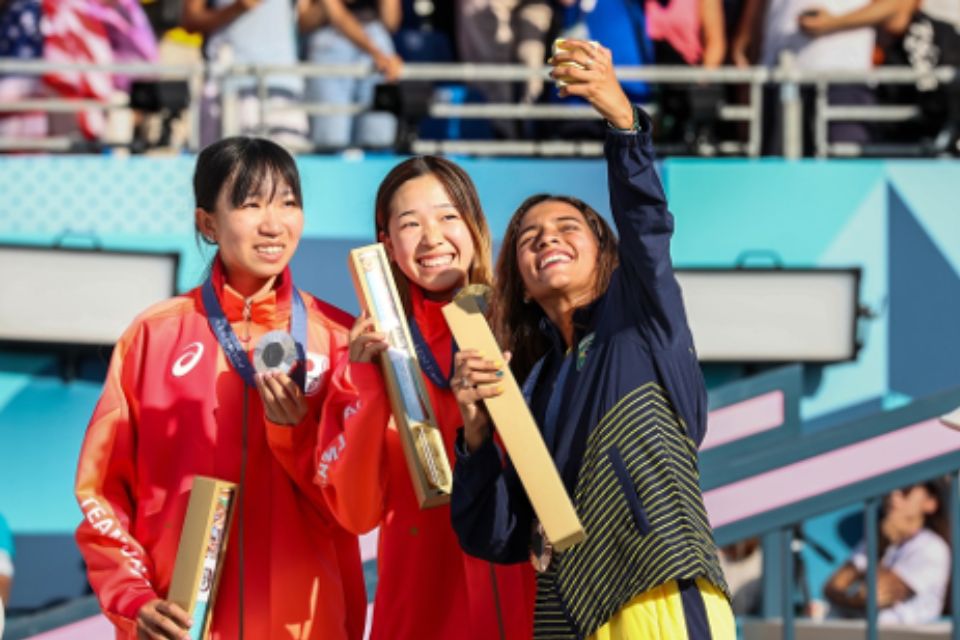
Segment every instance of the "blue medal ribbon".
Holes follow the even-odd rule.
[[[411,314],[408,318],[408,324],[414,345],[414,349],[422,371],[432,383],[441,389],[450,389],[450,378],[444,374],[432,352],[425,340],[414,317]],[[458,350],[456,342],[452,341],[451,361],[448,370],[452,376],[454,368],[455,355]]]
[[[540,429],[548,449],[552,454],[554,448],[560,420],[559,412],[561,404],[565,396],[566,381],[574,360],[572,352],[568,352],[564,357],[559,371],[554,381]],[[548,356],[546,355],[536,362],[523,384],[522,393],[528,405],[532,408],[534,393],[544,366]]]
[[[211,275],[203,284],[201,294],[210,327],[218,341],[231,365],[249,387],[255,388],[255,370],[244,348],[241,344],[223,310],[215,291]],[[303,391],[305,384],[306,364],[306,329],[307,321],[305,304],[296,287],[292,287],[291,331],[297,350],[297,361],[290,376]]]

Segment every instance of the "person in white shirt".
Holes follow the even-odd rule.
[[[877,598],[880,623],[921,624],[934,621],[941,616],[950,575],[951,551],[945,539],[944,500],[945,491],[938,480],[895,490],[887,496],[880,525],[881,557],[877,577]],[[831,576],[824,588],[824,594],[834,608],[830,613],[848,617],[863,615],[866,607],[866,582],[867,560],[865,545],[861,541],[849,560]]]
[[[795,67],[802,71],[867,71],[873,67],[873,51],[876,39],[876,31],[868,26],[852,26],[815,37],[800,27],[806,16],[820,11],[824,5],[829,5],[831,13],[847,13],[866,7],[877,0],[748,0],[744,0],[740,21],[731,43],[731,59],[737,66],[746,67],[755,61],[767,67],[780,66],[785,54],[791,55]],[[777,91],[767,91],[764,109],[764,153],[778,155],[782,150],[782,116]],[[854,106],[874,104],[873,92],[864,84],[839,85],[831,84],[828,91],[829,104]],[[862,144],[870,143],[870,132],[864,122],[837,121],[828,126],[828,141]],[[811,119],[815,105],[812,89],[805,86],[803,93],[806,125],[803,145],[809,153],[813,142]]]

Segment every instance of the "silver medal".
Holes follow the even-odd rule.
[[[297,361],[297,351],[295,341],[288,333],[281,331],[272,331],[262,336],[255,347],[253,359],[254,367],[258,373],[277,372],[288,374]]]

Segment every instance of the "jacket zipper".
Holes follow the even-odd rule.
[[[247,298],[244,302],[243,314],[244,326],[244,334],[240,339],[245,344],[249,343],[250,339],[251,339],[250,324],[252,316],[252,298]]]
[[[245,538],[244,511],[246,471],[248,452],[248,394],[251,392],[244,383],[243,407],[241,441],[241,465],[238,498],[238,522],[240,570],[239,581],[239,639],[243,640],[244,634],[245,567]],[[251,339],[252,298],[247,298],[244,302],[243,312],[244,328],[244,336],[240,338],[246,349]]]

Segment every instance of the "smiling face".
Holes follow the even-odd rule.
[[[302,208],[293,188],[276,173],[266,175],[235,207],[230,198],[231,184],[225,185],[218,194],[215,208],[212,212],[202,208],[196,210],[197,228],[219,246],[219,255],[225,268],[227,282],[244,296],[250,296],[265,288],[269,288],[290,262],[301,237],[304,221]]]
[[[597,239],[582,213],[569,203],[555,200],[546,200],[530,208],[524,215],[519,225],[516,247],[517,265],[527,295],[543,307],[553,298],[563,298],[577,306],[588,304],[596,295],[596,289],[599,249]]]
[[[422,288],[430,298],[447,299],[460,287],[466,283],[475,252],[474,242],[466,222],[440,181],[434,174],[426,174],[406,181],[395,192],[390,201],[386,232],[382,238],[388,254],[407,278]]]

